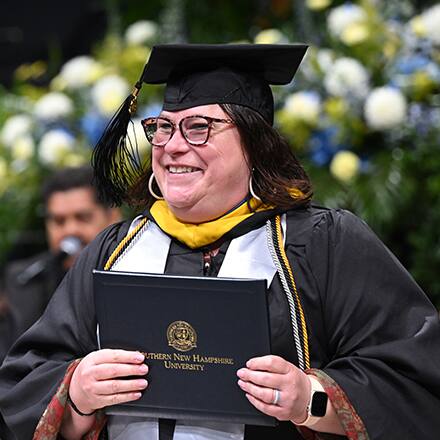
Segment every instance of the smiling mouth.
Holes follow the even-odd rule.
[[[167,169],[171,174],[183,174],[196,172],[201,170],[200,168],[196,168],[187,166],[168,166]]]

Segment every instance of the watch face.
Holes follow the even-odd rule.
[[[328,397],[326,393],[320,391],[316,391],[313,395],[310,411],[311,415],[317,417],[321,417],[325,416],[326,412],[327,403]]]

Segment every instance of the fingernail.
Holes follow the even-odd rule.
[[[238,380],[237,383],[240,387],[243,387],[244,385],[244,381],[240,380]]]
[[[148,384],[148,381],[144,379],[140,379],[138,382],[138,386],[141,388],[146,388]]]
[[[145,357],[142,353],[136,353],[135,358],[136,361],[144,361]]]
[[[237,375],[240,377],[242,377],[242,376],[244,373],[244,369],[240,369],[237,371]]]
[[[143,364],[139,366],[139,370],[141,374],[146,374],[148,371],[148,366],[145,364]]]

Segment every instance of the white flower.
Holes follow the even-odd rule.
[[[359,173],[360,167],[360,160],[358,156],[354,153],[350,151],[338,151],[333,158],[330,164],[330,170],[333,175],[338,179],[344,182],[348,182]]]
[[[321,105],[319,97],[316,93],[302,91],[290,95],[286,99],[284,107],[286,111],[292,118],[304,121],[304,122],[312,124],[316,123],[321,109]]]
[[[98,110],[105,116],[111,116],[116,111],[126,98],[130,90],[128,82],[122,78],[116,75],[109,75],[100,79],[93,87],[91,92],[94,103]]]
[[[7,119],[0,133],[0,139],[2,143],[6,146],[11,146],[17,138],[26,135],[31,131],[33,123],[32,124],[32,119],[30,116],[23,114],[18,114],[20,115],[15,115]]]
[[[286,43],[287,41],[286,37],[277,29],[266,29],[261,31],[256,35],[254,39],[254,43],[259,44],[271,44]]]
[[[52,121],[60,119],[65,118],[71,115],[73,111],[73,104],[71,99],[66,95],[62,93],[57,92],[53,92],[47,94],[38,100],[36,104],[35,103],[34,113],[37,118],[48,121]]]
[[[435,44],[440,44],[440,4],[436,4],[430,8],[425,11],[421,16],[421,20],[424,28],[424,32],[427,38],[431,39]]]
[[[11,147],[12,156],[14,160],[25,161],[29,160],[33,156],[35,148],[35,143],[33,139],[30,135],[23,135],[15,140]]]
[[[358,98],[366,97],[369,89],[369,81],[368,72],[360,62],[352,58],[343,57],[335,61],[332,68],[327,73],[324,80],[324,84],[327,91],[331,94],[337,96],[347,96],[351,95]]]
[[[35,148],[35,143],[32,137],[28,135],[25,135],[15,140],[11,148],[12,161],[10,165],[14,172],[19,173],[26,170],[28,166],[28,161],[33,157]]]
[[[55,129],[46,133],[42,138],[39,144],[39,150],[38,152],[40,160],[45,164],[54,165],[62,163],[65,156],[69,154],[73,149],[75,140],[72,135],[61,129]]]
[[[368,97],[365,104],[364,109],[365,116],[367,123],[371,128],[379,130],[389,129],[400,125],[406,120],[407,104],[405,97],[398,89],[387,86],[374,89]]]
[[[351,26],[365,21],[367,17],[364,9],[357,5],[349,3],[347,3],[333,9],[329,14],[327,19],[327,23],[329,31],[334,37],[340,38],[346,29]]]
[[[102,71],[101,65],[89,56],[79,56],[70,60],[64,64],[59,75],[61,79],[65,84],[67,88],[74,89],[78,89],[91,84],[99,77]]]
[[[125,39],[128,44],[133,45],[141,45],[150,42],[156,37],[158,30],[158,26],[154,22],[146,20],[142,20],[134,23],[128,27],[125,33]]]
[[[334,54],[332,50],[330,49],[319,49],[316,54],[316,61],[318,64],[319,68],[321,72],[325,72],[331,69],[334,61]]]

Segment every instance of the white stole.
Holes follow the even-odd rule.
[[[265,226],[258,228],[231,241],[217,277],[266,279],[268,288],[276,272],[276,268],[268,247]],[[121,257],[117,259],[111,270],[129,272],[143,272],[163,274],[164,272],[170,246],[171,240],[154,222],[148,221],[147,227]],[[228,423],[177,420],[173,440],[242,440],[244,436],[244,425]],[[108,424],[109,440],[159,440],[158,419],[128,416],[110,416]],[[140,217],[134,219],[130,227],[129,234],[140,221]],[[286,226],[284,215],[282,222],[284,231]]]

